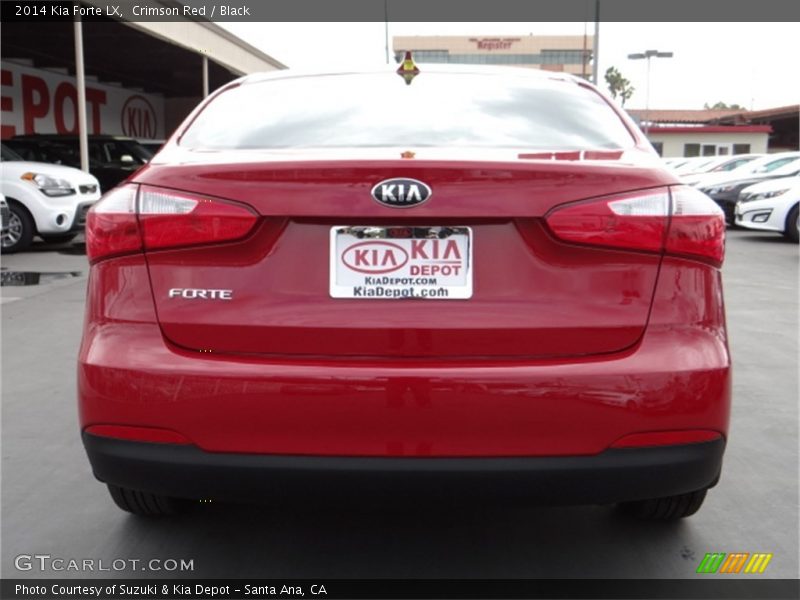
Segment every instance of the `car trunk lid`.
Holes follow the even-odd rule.
[[[258,225],[245,239],[229,243],[146,252],[159,322],[166,338],[180,347],[203,352],[309,357],[419,358],[574,357],[622,351],[636,343],[645,329],[660,262],[660,254],[563,243],[551,233],[544,218],[554,207],[586,199],[662,187],[673,181],[662,171],[617,161],[543,160],[537,155],[533,160],[509,162],[391,160],[349,161],[344,160],[215,162],[146,168],[136,180],[157,188],[239,203],[258,214]],[[421,264],[434,255],[434,241],[442,244],[436,258],[442,259],[447,240],[438,238],[439,231],[462,232],[460,250],[469,249],[470,294],[458,299],[334,297],[331,281],[337,261],[348,262],[335,243],[335,228],[357,231],[437,232],[426,243]],[[399,209],[381,204],[370,195],[377,183],[398,178],[423,181],[433,191],[430,199],[412,208]],[[395,243],[399,240],[368,236],[348,239],[344,247],[365,242]],[[228,290],[230,298],[179,292],[172,290]],[[390,271],[379,276],[391,276],[395,263],[378,254],[361,254],[362,261],[377,257]],[[410,252],[410,240],[395,244]],[[387,246],[370,246],[376,253]]]

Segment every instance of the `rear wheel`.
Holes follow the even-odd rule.
[[[173,515],[183,511],[187,503],[178,499],[165,496],[122,487],[111,484],[107,484],[111,496],[116,505],[123,510],[139,516],[154,517]]]
[[[800,205],[795,205],[790,211],[787,217],[784,232],[784,236],[793,243],[798,243],[800,240]]]
[[[33,218],[25,207],[13,200],[9,200],[8,203],[10,212],[9,216],[8,229],[2,236],[1,244],[3,253],[9,254],[24,250],[30,246],[35,232],[35,226]]]
[[[702,490],[668,497],[621,503],[620,507],[622,511],[637,518],[648,520],[673,520],[691,516],[699,510],[705,498],[707,490]]]

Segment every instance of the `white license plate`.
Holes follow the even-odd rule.
[[[469,299],[472,295],[472,230],[468,227],[452,227],[434,226],[418,227],[336,226],[330,230],[330,296],[336,298],[384,299]]]

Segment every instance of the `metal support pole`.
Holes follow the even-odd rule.
[[[203,99],[209,95],[209,68],[208,59],[205,53],[202,57],[202,93]]]
[[[587,22],[584,22],[583,41],[582,63],[581,76],[585,79],[587,74],[586,72],[588,56],[587,31]]]
[[[595,5],[595,24],[593,44],[592,82],[596,85],[598,85],[599,77],[599,45],[600,23],[600,0],[596,0]]]
[[[635,60],[646,59],[647,63],[646,68],[646,97],[644,117],[644,124],[643,131],[646,136],[649,131],[650,84],[651,62],[651,58],[669,58],[673,57],[673,52],[659,52],[661,51],[651,49],[641,53],[628,54],[628,59]]]
[[[74,35],[77,91],[77,111],[80,157],[81,169],[87,173],[89,170],[89,163],[86,100],[84,60],[83,48],[82,23],[79,17],[76,17],[74,23]]]
[[[651,57],[647,55],[646,84],[646,95],[645,118],[645,124],[644,133],[646,137],[649,130],[649,119],[650,97],[650,75]]]
[[[389,44],[388,23],[388,0],[384,0],[385,32],[385,55],[386,65],[390,64]]]

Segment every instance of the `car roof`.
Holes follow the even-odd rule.
[[[454,74],[519,77],[542,80],[552,80],[592,85],[589,81],[580,77],[564,72],[514,66],[474,65],[447,64],[437,63],[426,63],[422,61],[415,61],[415,65],[419,68],[420,76],[426,73],[439,74]],[[372,67],[362,68],[327,70],[285,69],[273,71],[252,73],[244,76],[231,83],[243,85],[268,81],[298,78],[327,77],[333,76],[395,74],[399,65],[383,65]]]

